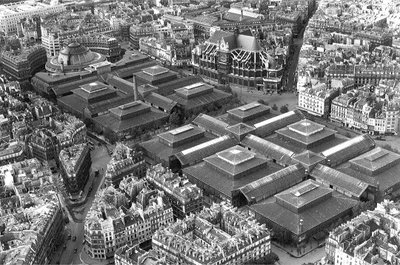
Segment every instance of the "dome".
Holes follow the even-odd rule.
[[[58,57],[58,63],[64,63],[64,65],[84,65],[90,63],[96,59],[96,54],[92,52],[86,47],[76,42],[72,43],[71,43],[66,47],[61,50]]]
[[[106,61],[106,57],[99,53],[92,51],[88,48],[81,44],[76,42],[72,42],[62,49],[58,55],[48,60],[46,64],[46,70],[50,72],[73,72],[82,71],[86,67],[90,65]]]

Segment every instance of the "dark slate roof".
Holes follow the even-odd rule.
[[[180,161],[182,166],[196,163],[201,162],[204,158],[234,146],[237,144],[237,141],[233,138],[227,135],[216,138],[182,151],[176,154],[177,159]]]
[[[361,155],[351,160],[350,159],[350,163],[355,166],[356,169],[361,168],[366,172],[370,173],[371,175],[385,170],[385,168],[391,165],[398,164],[400,161],[400,155],[388,150],[384,149],[380,147],[377,147],[372,150]]]
[[[277,116],[260,122],[253,125],[256,129],[255,133],[257,136],[264,137],[274,133],[275,131],[295,122],[300,121],[304,116],[300,111],[296,110],[294,110]]]
[[[69,82],[54,86],[52,89],[56,96],[57,97],[59,97],[72,92],[72,90],[79,88],[79,86],[92,82],[94,82],[98,80],[98,76],[97,75],[95,76],[91,76],[85,77],[81,79],[75,81]]]
[[[140,143],[139,145],[149,153],[157,157],[163,161],[168,162],[170,157],[182,151],[201,144],[206,142],[214,138],[214,137],[208,134],[206,134],[202,137],[175,147],[171,147],[159,141],[158,137],[156,137],[148,141]]]
[[[72,92],[76,95],[80,97],[89,102],[93,102],[98,98],[102,97],[108,94],[110,98],[116,95],[116,90],[110,86],[107,85],[101,82],[96,81],[88,84],[81,85],[80,88],[74,89]]]
[[[295,153],[285,148],[275,144],[267,140],[260,138],[260,137],[249,134],[241,141],[241,144],[247,147],[249,147],[264,155],[265,157],[274,159],[278,161],[281,161],[286,164],[290,164],[292,160],[292,157]]]
[[[153,108],[149,111],[136,116],[130,117],[131,118],[121,120],[114,116],[111,112],[94,118],[94,122],[108,128],[113,131],[117,133],[132,129],[143,127],[149,124],[153,123],[157,121],[167,120],[168,114]]]
[[[354,177],[341,172],[324,165],[319,164],[314,167],[314,169],[310,172],[310,176],[314,178],[319,182],[321,182],[326,185],[334,185],[335,189],[344,194],[356,197],[360,197],[364,191],[369,187],[368,183]]]
[[[259,116],[256,116],[244,122],[247,124],[253,126],[258,123],[277,116],[273,113],[269,112]],[[225,113],[221,115],[216,118],[230,125],[234,125],[238,123],[239,122],[238,120],[227,113]]]
[[[244,175],[250,172],[259,167],[268,164],[264,157],[256,153],[250,151],[238,145],[220,152],[214,155],[208,157],[203,160],[209,165],[213,167],[217,170],[226,174],[234,178]]]
[[[375,147],[375,143],[373,139],[369,135],[365,134],[366,135],[361,135],[348,140],[342,143],[322,152],[322,155],[326,157],[330,162],[330,164],[339,164],[343,162],[347,161],[357,156],[370,150]]]
[[[113,73],[119,77],[124,78],[132,76],[134,72],[135,73],[141,71],[144,67],[148,67],[156,65],[156,62],[154,61],[147,61],[139,64],[131,65],[133,66],[126,67],[113,71]]]
[[[107,111],[112,108],[117,107],[124,104],[129,103],[134,101],[133,95],[128,96],[122,93],[117,92],[117,96],[88,105],[87,101],[75,94],[69,95],[58,99],[58,103],[62,106],[63,105],[67,106],[71,110],[73,110],[81,115],[83,115],[84,108],[88,108],[92,115],[100,113]]]
[[[128,94],[132,94],[134,92],[133,89],[133,83],[124,79],[121,78],[115,75],[109,74],[106,79],[106,82],[116,88],[123,91]]]
[[[224,99],[228,99],[232,97],[232,95],[228,93],[215,89],[213,89],[213,91],[209,93],[200,95],[193,98],[184,98],[175,93],[176,94],[169,95],[168,98],[177,102],[181,105],[184,106],[185,110],[190,110],[192,109],[204,107],[214,102],[216,102]]]
[[[347,141],[348,138],[344,137],[343,136],[339,134],[335,134],[335,137],[330,139],[329,141],[324,141],[318,144],[319,145],[312,146],[309,150],[315,153],[320,153],[328,149],[338,145],[346,141]]]
[[[320,225],[334,220],[345,211],[352,209],[357,203],[357,201],[339,193],[333,192],[332,196],[305,210],[299,213],[292,212],[276,202],[275,198],[271,198],[258,204],[250,205],[251,209],[277,225],[286,229],[296,235],[301,235],[306,233]],[[303,226],[301,232],[299,225],[301,219],[303,222]]]
[[[239,137],[243,136],[254,131],[256,129],[252,126],[248,125],[244,123],[240,123],[227,127],[227,131],[228,131],[234,135],[238,136]]]
[[[254,117],[254,118],[264,114],[269,114],[270,112],[270,107],[267,106],[263,104],[256,102],[252,102],[247,104],[227,111],[228,115],[232,116],[232,117],[237,119],[238,121],[247,122]]]
[[[192,123],[203,129],[212,133],[218,136],[221,136],[227,134],[226,128],[230,125],[218,119],[213,117],[206,114],[204,114],[200,113],[192,122]]]
[[[155,65],[148,68],[144,69],[140,72],[135,73],[136,76],[149,83],[151,83],[164,79],[170,79],[168,78],[174,79],[178,76],[176,73],[165,68],[161,67],[157,65]]]
[[[240,188],[240,190],[249,202],[253,197],[257,203],[259,202],[299,183],[306,177],[304,168],[301,165],[297,164],[295,165],[291,165],[264,177],[250,183]]]
[[[313,122],[308,120],[302,120],[300,121],[289,125],[276,131],[279,134],[294,141],[299,142],[303,144],[308,145],[313,143],[324,139],[335,134],[335,131],[324,126]],[[309,125],[303,125],[307,123]]]
[[[189,124],[188,124],[172,130],[159,134],[158,137],[164,140],[169,143],[176,143],[181,141],[198,135],[202,135],[204,134],[204,130],[196,126]]]
[[[185,168],[182,170],[184,174],[191,176],[201,183],[207,186],[211,187],[229,198],[233,197],[232,196],[232,191],[237,190],[242,187],[265,176],[277,171],[283,168],[278,165],[273,163],[269,164],[265,164],[262,168],[260,168],[256,171],[254,171],[249,174],[237,179],[233,179],[222,173],[218,170],[204,162]]]
[[[400,171],[400,164],[393,165],[382,172],[372,176],[364,173],[359,170],[353,168],[353,167],[350,163],[346,163],[341,165],[336,169],[348,175],[352,176],[365,182],[375,187],[379,187],[379,190],[384,191],[396,186],[400,185],[399,173]]]
[[[168,112],[170,112],[177,104],[177,102],[159,94],[158,93],[150,92],[148,95],[144,96],[144,100],[147,102],[152,104],[163,109]]]
[[[302,164],[307,166],[311,166],[321,162],[325,160],[325,158],[321,155],[308,150],[305,151],[292,157],[293,159],[294,160],[301,163]]]
[[[160,84],[157,85],[158,89],[158,93],[165,96],[170,95],[174,93],[176,89],[190,85],[200,82],[203,82],[202,78],[198,76],[189,76],[181,78],[180,78],[167,82]]]

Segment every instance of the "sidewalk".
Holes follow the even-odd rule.
[[[283,265],[298,265],[307,264],[309,263],[314,264],[322,259],[326,256],[325,249],[323,248],[324,247],[315,249],[301,257],[294,257],[275,245],[276,244],[272,244],[271,248],[272,252],[273,252],[279,256],[279,260],[276,264]]]
[[[299,258],[303,257],[308,254],[319,248],[323,248],[325,244],[325,241],[322,242],[318,244],[314,239],[313,241],[309,243],[304,247],[300,248],[300,251],[297,251],[297,248],[292,246],[283,246],[276,242],[272,241],[271,241],[273,245],[289,254],[291,256],[295,258]]]
[[[110,261],[114,261],[114,259],[106,260],[97,259],[93,259],[85,252],[83,248],[82,248],[80,253],[79,254],[79,258],[81,263],[85,265],[108,265]]]

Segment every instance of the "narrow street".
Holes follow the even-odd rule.
[[[66,227],[67,232],[66,233],[71,235],[71,239],[66,239],[65,243],[66,247],[65,250],[62,246],[55,252],[53,260],[55,263],[59,261],[59,264],[82,264],[79,253],[83,250],[84,230],[84,220],[91,206],[97,192],[104,182],[104,171],[108,162],[111,160],[106,147],[102,145],[98,146],[96,145],[94,150],[91,152],[92,164],[92,172],[99,170],[99,176],[95,178],[93,173],[87,182],[90,186],[93,180],[93,189],[88,196],[86,203],[80,207],[73,208],[72,212],[68,211],[62,199],[63,207],[67,213],[69,220],[69,222]],[[75,254],[74,249],[78,249]],[[76,240],[72,239],[76,236]],[[74,219],[71,215],[75,217]]]

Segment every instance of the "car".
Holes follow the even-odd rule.
[[[75,248],[74,251],[74,253],[77,253],[77,248]]]
[[[77,239],[75,235],[72,240],[73,241],[77,241],[75,240]]]
[[[65,250],[67,247],[67,245],[65,243],[63,247]]]
[[[71,234],[68,234],[68,240],[72,239],[71,238]]]

